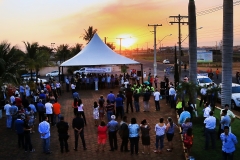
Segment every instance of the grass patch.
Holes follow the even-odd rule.
[[[198,113],[199,117],[195,118],[194,116],[193,121],[193,133],[194,137],[192,150],[191,155],[192,157],[193,155],[196,160],[218,160],[222,159],[222,152],[221,148],[222,146],[221,140],[216,139],[216,148],[215,150],[211,149],[211,142],[210,140],[209,146],[209,150],[205,151],[204,149],[205,145],[205,138],[203,135],[203,111],[202,113],[203,107],[198,107]],[[240,121],[239,119],[235,119],[235,121],[231,124],[232,128],[232,131],[238,139],[238,143],[239,142],[240,133],[240,129],[239,131],[240,125]],[[220,120],[220,110],[216,109],[215,110],[214,115],[217,119],[216,133],[218,130],[218,128]],[[236,150],[234,154],[235,159],[238,159],[235,157],[240,157],[240,145],[239,143],[236,146]],[[196,102],[199,103],[199,102],[200,101]]]

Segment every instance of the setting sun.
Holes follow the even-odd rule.
[[[119,45],[120,45],[120,37],[121,39],[121,46],[127,48],[132,47],[130,46],[134,45],[135,42],[136,44],[136,38],[131,35],[119,35],[117,39],[116,40],[116,44]]]

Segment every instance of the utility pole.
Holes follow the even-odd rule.
[[[188,18],[188,16],[181,16],[180,14],[177,16],[169,16],[169,18],[174,18],[174,21],[168,23],[171,23],[172,26],[175,22],[176,23],[178,24],[179,34],[178,40],[179,42],[178,41],[179,47],[179,51],[178,64],[179,66],[178,65],[179,69],[179,81],[181,78],[181,61],[182,63],[181,58],[181,42],[182,44],[181,37],[181,24],[184,25],[184,24],[188,24],[188,22],[184,22],[184,20],[183,22],[184,18]]]
[[[104,37],[104,39],[105,45],[107,43],[106,40],[108,37]]]
[[[156,24],[150,25],[148,23],[148,26],[153,26],[154,28],[154,32],[153,30],[154,34],[154,65],[153,63],[154,71],[154,78],[157,74],[157,69],[156,54],[156,30],[157,26],[162,26],[162,24],[158,25],[160,24]]]
[[[123,38],[115,38],[120,40],[120,55],[121,53],[121,43],[122,39],[125,39]]]

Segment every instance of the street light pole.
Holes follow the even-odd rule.
[[[161,42],[167,37],[172,35],[173,34],[168,34],[170,35],[167,35],[163,38],[160,40],[159,39],[160,49],[160,54],[161,52],[161,47],[162,49],[161,44]]]

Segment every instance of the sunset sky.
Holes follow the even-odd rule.
[[[81,37],[88,26],[98,29],[98,33],[101,38],[107,37],[107,42],[113,42],[118,49],[119,40],[115,38],[124,38],[122,41],[123,49],[143,48],[144,49],[153,47],[153,34],[149,31],[153,31],[153,27],[148,27],[148,24],[162,24],[163,26],[157,28],[157,42],[159,47],[159,40],[163,39],[161,43],[164,46],[172,46],[178,43],[178,24],[170,25],[169,22],[173,20],[168,16],[176,16],[179,14],[187,16],[188,0],[0,0],[0,18],[1,22],[0,29],[0,41],[7,41],[13,45],[17,45],[20,49],[24,49],[22,41],[37,42],[41,45],[46,45],[50,47],[51,43],[55,43],[55,48],[61,44],[68,44],[73,47],[76,43],[87,44]],[[215,46],[222,38],[222,14],[223,10],[221,10],[205,15],[197,16],[197,27],[204,27],[198,30],[198,46],[210,45]],[[195,0],[197,12],[207,10],[222,5],[223,0]],[[234,7],[234,45],[240,45],[240,23],[239,16],[237,21],[237,14],[240,15],[240,4]],[[182,25],[182,39],[188,36],[188,25]],[[188,38],[183,42],[183,46],[188,46]],[[171,34],[173,36],[166,36]]]

